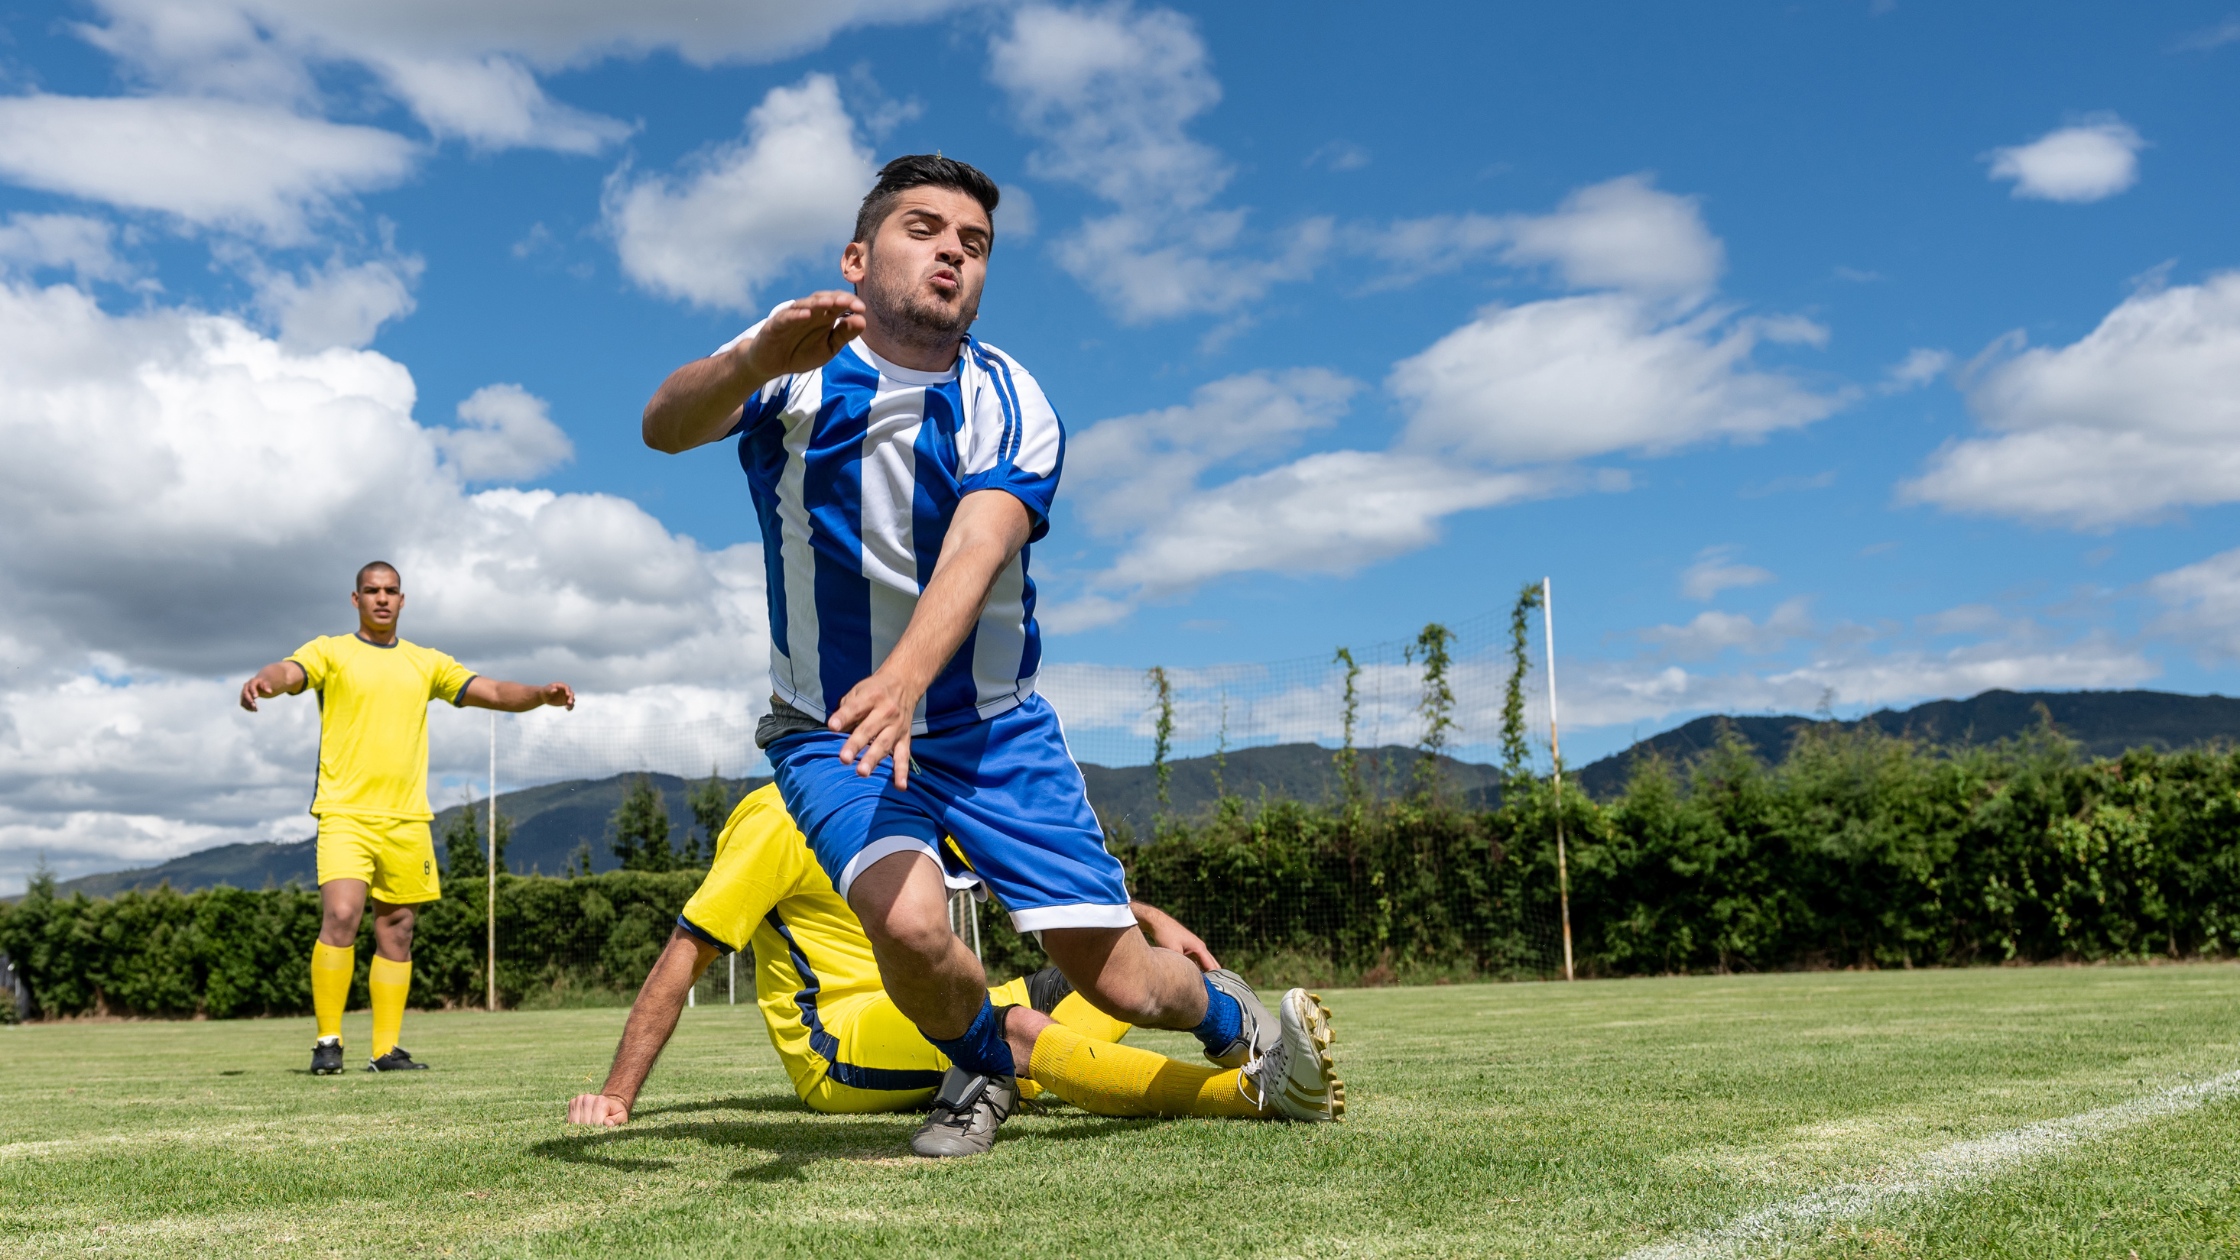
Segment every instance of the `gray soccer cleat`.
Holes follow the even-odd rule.
[[[1252,988],[1239,974],[1226,968],[1205,973],[1204,980],[1214,988],[1236,1000],[1241,1008],[1242,1016],[1239,1037],[1219,1052],[1207,1050],[1206,1057],[1220,1067],[1241,1067],[1272,1049],[1281,1040],[1281,1031],[1277,1020],[1259,999]]]
[[[1323,1122],[1338,1120],[1345,1112],[1344,1084],[1335,1075],[1335,1064],[1329,1049],[1334,1039],[1329,1026],[1329,1013],[1318,997],[1298,987],[1285,992],[1280,1001],[1280,1037],[1276,1045],[1243,1069],[1246,1080],[1257,1095],[1260,1108],[1294,1121]]]
[[[997,1128],[1019,1104],[1017,1081],[1013,1076],[993,1077],[970,1073],[953,1066],[946,1071],[930,1116],[911,1138],[912,1152],[920,1156],[934,1158],[983,1155],[992,1149]]]

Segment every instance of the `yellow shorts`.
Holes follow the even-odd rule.
[[[430,825],[427,821],[334,814],[320,815],[317,843],[317,874],[320,885],[339,878],[365,881],[374,900],[391,904],[416,904],[438,900],[441,894]]]
[[[945,1072],[950,1063],[883,992],[846,998],[822,1012],[824,1027],[838,1042],[838,1060],[860,1069],[923,1073]],[[807,1088],[797,1090],[806,1104],[820,1113],[876,1113],[926,1108],[932,1102],[936,1087],[892,1090],[847,1086],[820,1072],[807,1078]],[[1131,1026],[1102,1014],[1077,994],[1068,994],[1058,1005],[1052,1017],[1085,1036],[1117,1043]],[[1017,978],[989,990],[992,1001],[999,1005],[1029,1005],[1025,978]],[[1021,1095],[1031,1099],[1041,1092],[1032,1081],[1020,1081]]]

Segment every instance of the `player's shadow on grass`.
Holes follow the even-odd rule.
[[[672,1160],[632,1158],[614,1149],[620,1144],[638,1141],[695,1140],[711,1147],[768,1152],[772,1157],[733,1172],[733,1182],[769,1182],[805,1179],[805,1168],[822,1161],[886,1162],[910,1158],[907,1139],[920,1121],[916,1113],[860,1117],[814,1117],[815,1123],[781,1123],[735,1120],[640,1125],[572,1134],[534,1144],[530,1152],[545,1158],[630,1172],[666,1171],[675,1165]],[[1078,1114],[1053,1117],[1056,1123],[1039,1125],[1008,1140],[1016,1142],[1082,1140],[1154,1125],[1159,1122]],[[813,1117],[792,1100],[736,1097],[713,1105],[748,1111],[790,1111],[804,1121]],[[708,1110],[709,1104],[662,1109],[668,1111]]]
[[[646,1109],[633,1114],[639,1119],[668,1114],[716,1111],[739,1111],[796,1114],[802,1114],[805,1106],[791,1094],[762,1094],[749,1096],[739,1096]]]

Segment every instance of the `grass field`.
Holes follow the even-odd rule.
[[[1958,1144],[2212,1080],[2240,1068],[2240,966],[2191,966],[1824,974],[1330,992],[1353,1113],[1340,1126],[1114,1121],[1059,1107],[1014,1119],[993,1156],[938,1164],[904,1156],[914,1117],[815,1117],[797,1106],[750,1007],[690,1010],[628,1129],[572,1132],[559,1122],[564,1098],[601,1080],[621,1011],[414,1014],[406,1042],[437,1070],[403,1076],[308,1077],[308,1020],[0,1027],[0,1254],[554,1254],[1070,1256],[1616,1256],[1662,1245],[1666,1256],[2193,1257],[2240,1255],[2240,1094],[2207,1097],[2069,1143]],[[1754,1212],[1766,1213],[1751,1236],[1704,1236]],[[1141,1034],[1141,1043],[1181,1054],[1186,1038]],[[357,1014],[344,1035],[362,1047],[367,1021]]]

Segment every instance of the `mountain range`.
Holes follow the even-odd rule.
[[[1767,760],[1779,760],[1802,728],[1868,726],[1935,745],[1983,744],[2021,734],[2038,724],[2040,709],[2089,756],[2113,756],[2140,745],[2164,750],[2240,738],[2240,699],[2142,691],[2090,692],[2014,692],[1994,689],[1965,700],[1938,700],[1903,710],[1882,710],[1848,722],[1780,714],[1701,717],[1578,769],[1573,780],[1598,799],[1620,792],[1635,760],[1653,753],[1681,765],[1717,744],[1722,729],[1732,728]],[[499,810],[513,821],[506,865],[517,872],[559,873],[582,845],[590,845],[593,870],[613,869],[618,863],[606,846],[609,819],[639,775],[632,773],[594,780],[574,780],[499,794]],[[1166,811],[1183,819],[1203,815],[1222,795],[1324,801],[1343,794],[1333,749],[1302,743],[1263,746],[1169,763]],[[100,896],[168,883],[182,891],[219,884],[249,887],[315,881],[315,844],[309,841],[220,845],[146,868],[85,876],[58,883],[58,891]],[[1090,797],[1108,827],[1144,836],[1161,810],[1155,767],[1082,765]],[[1385,747],[1360,752],[1360,778],[1372,796],[1406,791],[1419,755],[1413,748]],[[1467,807],[1498,803],[1500,774],[1497,767],[1441,758],[1441,788]],[[685,800],[694,783],[672,775],[650,774],[671,819],[671,844],[681,842],[693,824]],[[766,777],[724,781],[734,799],[771,781]],[[462,805],[438,813],[437,836]]]

